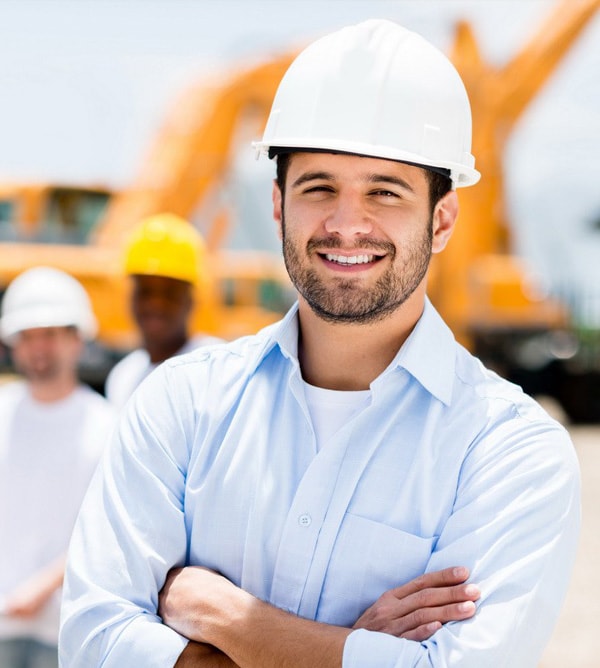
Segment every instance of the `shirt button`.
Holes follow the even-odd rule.
[[[298,520],[298,524],[303,527],[307,527],[311,525],[312,520],[311,516],[308,514],[303,514],[299,516]]]

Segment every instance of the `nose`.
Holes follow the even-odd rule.
[[[354,237],[371,233],[373,229],[373,223],[357,195],[340,193],[335,201],[333,210],[329,214],[325,222],[325,229],[330,234],[335,234],[348,237]]]

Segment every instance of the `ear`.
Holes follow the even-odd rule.
[[[274,220],[277,225],[277,231],[279,239],[282,240],[282,231],[283,209],[283,201],[282,194],[276,180],[274,180],[273,183],[272,195],[273,209],[273,216]]]
[[[443,251],[451,236],[455,225],[459,209],[457,193],[453,190],[442,197],[435,206],[433,216],[433,234],[432,253],[438,253]]]

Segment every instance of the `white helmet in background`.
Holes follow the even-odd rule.
[[[3,297],[0,322],[0,336],[5,344],[12,346],[18,333],[24,330],[43,327],[75,326],[83,338],[92,339],[97,331],[97,324],[88,295],[82,286],[76,279],[62,271],[49,267],[36,267],[23,272],[11,282]]]
[[[338,31],[318,39],[299,54],[287,71],[278,88],[262,140],[254,144],[258,151],[272,157],[287,150],[329,150],[408,162],[438,171],[447,169],[455,187],[473,185],[481,175],[474,168],[474,158],[471,154],[471,109],[464,85],[456,69],[444,54],[419,35],[390,21],[373,19]]]

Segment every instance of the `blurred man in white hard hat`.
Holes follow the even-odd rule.
[[[78,382],[77,365],[85,340],[95,336],[96,322],[85,290],[74,278],[53,268],[39,267],[23,272],[8,286],[2,301],[0,329],[1,340],[11,348],[14,365],[23,378],[0,386],[0,667],[5,668],[56,668],[58,661],[57,649],[61,587],[68,541],[84,493],[114,421],[114,412],[104,398]]]
[[[189,321],[194,305],[194,289],[202,279],[202,273],[205,269],[204,244],[200,235],[189,222],[173,214],[164,213],[147,218],[134,230],[127,245],[125,257],[125,271],[132,281],[131,311],[140,332],[142,347],[133,351],[119,361],[109,373],[105,386],[106,397],[116,408],[121,408],[138,385],[157,365],[172,356],[189,352],[198,346],[221,342],[218,338],[200,334],[190,336]]]
[[[313,43],[297,57],[280,84],[259,150],[278,159],[273,202],[287,268],[298,292],[298,302],[282,321],[253,336],[167,363],[142,385],[125,416],[75,529],[67,581],[61,651],[65,667],[143,665],[338,668],[433,666],[464,668],[536,666],[557,617],[574,558],[579,528],[579,480],[576,456],[566,431],[518,388],[498,378],[457,343],[425,295],[430,255],[444,251],[459,212],[455,187],[473,185],[479,177],[471,151],[471,114],[464,86],[449,60],[421,37],[389,21],[374,20],[340,30]]]

